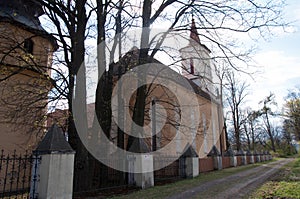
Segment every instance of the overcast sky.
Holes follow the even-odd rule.
[[[300,0],[285,0],[288,5],[285,9],[285,17],[287,21],[295,21],[292,27],[288,28],[289,33],[280,33],[269,41],[263,41],[258,44],[260,50],[255,54],[254,59],[262,68],[263,73],[255,77],[255,83],[252,79],[251,83],[251,90],[248,99],[249,105],[254,109],[258,108],[256,104],[271,92],[275,94],[279,109],[284,102],[284,98],[287,94],[289,89],[292,89],[300,85],[300,14]]]

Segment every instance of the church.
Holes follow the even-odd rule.
[[[164,75],[164,67],[160,68],[163,64],[158,59],[151,59],[151,64],[142,70],[147,70],[147,93],[145,105],[145,115],[143,133],[142,139],[143,151],[158,152],[162,155],[181,155],[187,146],[191,146],[200,158],[206,157],[214,146],[221,153],[226,150],[226,139],[224,127],[223,110],[217,82],[213,77],[214,69],[213,62],[210,56],[211,51],[205,45],[201,43],[197,32],[197,28],[194,19],[192,20],[188,45],[180,50],[182,62],[182,72],[180,73],[169,70]],[[114,82],[118,81],[117,74],[121,71],[122,80],[121,87],[114,84],[113,96],[116,96],[120,88],[124,106],[124,125],[124,132],[132,132],[132,110],[134,109],[135,99],[131,96],[136,96],[135,86],[138,80],[125,73],[133,73],[139,56],[139,49],[135,46],[121,58],[118,62],[114,64]],[[112,107],[113,115],[110,139],[117,146],[118,128],[119,124],[117,124],[119,107]],[[125,148],[129,138],[125,134],[124,141]]]
[[[57,44],[54,38],[44,30],[38,18],[43,14],[42,6],[34,1],[16,0],[0,0],[0,27],[1,31],[0,40],[0,130],[1,137],[0,142],[0,149],[2,149],[7,153],[11,153],[17,149],[17,153],[34,150],[37,143],[44,134],[44,130],[46,118],[44,117],[47,110],[47,101],[48,93],[51,88],[51,84],[49,81],[51,73],[50,68],[52,61],[53,52],[57,49]]]
[[[20,151],[33,150],[37,143],[44,135],[42,130],[46,125],[47,118],[43,117],[47,111],[46,101],[48,93],[51,88],[48,78],[51,74],[50,67],[52,63],[53,52],[57,50],[57,45],[55,39],[45,31],[41,25],[38,17],[44,14],[41,6],[34,1],[24,1],[20,0],[10,1],[2,0],[0,4],[0,26],[2,30],[0,40],[0,56],[1,60],[0,77],[0,128],[1,135],[0,148],[10,152],[16,149]],[[174,79],[184,79],[185,84],[179,82],[177,85],[149,84],[148,87],[151,92],[147,95],[145,112],[146,136],[143,141],[148,151],[158,151],[170,145],[172,146],[168,151],[169,155],[182,153],[182,149],[188,145],[193,147],[199,157],[206,157],[214,145],[221,152],[226,150],[226,143],[221,98],[214,84],[213,75],[214,70],[209,48],[200,42],[194,19],[191,21],[190,36],[188,45],[180,50],[182,61],[182,73],[172,73]],[[135,99],[125,95],[131,93],[127,89],[123,97],[127,106],[124,118],[124,132],[131,132],[131,114]],[[122,64],[127,66],[122,69],[124,75],[130,68],[126,68],[139,52],[138,48],[134,48],[124,56]],[[113,122],[110,140],[116,144],[117,130],[117,124]],[[118,63],[116,63],[113,72],[116,78],[118,71]],[[124,145],[127,144],[128,136],[124,135]],[[177,93],[183,99],[179,99],[172,90],[175,89]],[[166,80],[158,77],[156,79],[162,83]],[[161,64],[158,60],[154,60],[155,64]],[[129,87],[124,83],[122,89]],[[53,120],[59,121],[60,117]],[[64,125],[62,129],[68,129]],[[67,119],[64,114],[63,120]],[[66,114],[67,111],[60,110]],[[93,116],[88,115],[92,120]],[[112,121],[117,121],[115,117]],[[92,105],[87,108],[91,109]]]

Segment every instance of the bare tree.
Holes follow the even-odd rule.
[[[52,25],[54,30],[52,33],[57,39],[63,57],[56,61],[59,63],[58,68],[65,66],[67,70],[67,75],[64,79],[66,87],[62,90],[57,90],[57,95],[64,95],[67,101],[69,110],[68,127],[68,132],[69,142],[74,150],[76,150],[75,163],[75,174],[74,178],[77,183],[79,177],[81,185],[79,186],[81,190],[85,190],[90,186],[89,169],[89,160],[90,156],[80,140],[75,127],[73,115],[73,97],[74,93],[82,92],[82,95],[76,95],[82,98],[75,101],[80,103],[75,105],[83,117],[77,120],[82,127],[87,127],[86,106],[86,79],[85,75],[81,76],[76,74],[80,68],[85,71],[84,61],[85,51],[85,40],[87,35],[86,30],[90,29],[87,23],[92,11],[86,9],[89,5],[87,0],[72,2],[74,1],[65,1],[61,0],[57,1],[49,1],[39,0],[38,2],[43,6],[46,14]],[[74,190],[78,191],[80,189],[75,186]],[[77,83],[75,88],[75,76],[77,79]]]
[[[226,74],[226,78],[227,82],[225,86],[225,87],[227,94],[226,100],[229,106],[231,115],[231,121],[233,125],[234,137],[235,139],[236,149],[239,150],[241,149],[241,130],[242,126],[245,121],[241,118],[242,114],[241,112],[242,110],[242,105],[245,101],[245,97],[246,97],[248,93],[247,92],[248,84],[245,82],[239,82],[234,73],[234,72],[231,71]]]
[[[261,101],[260,104],[263,104],[263,106],[260,110],[259,112],[263,119],[263,127],[265,132],[269,137],[271,144],[271,149],[275,152],[276,152],[275,139],[276,136],[275,135],[276,132],[271,122],[271,117],[277,115],[272,111],[271,106],[272,105],[276,105],[275,99],[275,95],[271,93],[271,94]]]
[[[258,123],[259,116],[259,112],[257,111],[251,110],[250,108],[245,110],[245,121],[243,124],[243,130],[244,134],[246,137],[248,147],[248,150],[252,150],[252,151],[256,150],[256,143],[258,142],[259,134],[259,121]]]
[[[140,42],[138,64],[151,63],[155,55],[160,51],[169,52],[163,48],[162,44],[167,34],[171,32],[179,34],[189,30],[190,19],[193,15],[197,24],[198,34],[203,41],[210,44],[213,52],[213,60],[225,59],[233,69],[242,70],[234,61],[247,61],[248,50],[241,52],[235,44],[235,38],[228,40],[228,34],[236,34],[258,32],[257,37],[267,35],[273,27],[281,27],[285,25],[281,20],[282,3],[277,1],[259,2],[248,0],[242,4],[238,4],[234,1],[216,1],[212,2],[196,0],[186,1],[165,0],[161,1],[153,1],[149,0],[139,1],[134,4],[129,1],[121,1],[117,3],[109,0],[96,0],[96,6],[94,1],[83,0],[79,1],[51,0],[35,0],[42,5],[54,29],[52,33],[57,39],[62,55],[56,63],[67,68],[67,74],[57,70],[57,75],[58,80],[54,92],[59,100],[63,96],[67,101],[70,114],[69,118],[68,131],[71,145],[77,151],[76,156],[75,170],[83,167],[85,171],[82,175],[87,174],[89,166],[89,156],[78,136],[74,123],[72,104],[74,93],[86,91],[86,76],[76,76],[80,67],[84,62],[86,50],[85,40],[96,31],[97,43],[110,39],[119,33],[124,32],[134,26],[144,28],[139,38]],[[104,49],[98,49],[103,60],[98,60],[99,72],[105,71],[104,75],[100,80],[100,85],[97,90],[96,112],[108,137],[111,127],[111,112],[110,108],[112,84],[112,65],[108,66],[105,60],[112,60],[117,49],[115,44],[109,56]],[[140,126],[144,125],[145,119],[147,86],[140,86],[137,90],[133,112],[133,121]],[[168,31],[153,43],[150,37],[151,28],[162,21],[168,22]],[[237,140],[239,140],[240,125],[238,110],[233,109]],[[237,93],[234,103],[239,109],[240,101],[244,100],[243,91],[247,86],[242,84],[241,93]],[[77,107],[86,119],[86,99],[83,97]],[[127,148],[128,150],[134,141],[134,137],[129,137]],[[91,182],[81,181],[84,190]],[[138,85],[142,85],[146,80],[141,78]],[[85,118],[80,125],[87,126]],[[114,41],[121,44],[121,38]],[[78,83],[74,89],[76,77]],[[97,20],[92,16],[96,13]],[[139,71],[141,76],[145,71]],[[166,53],[167,56],[174,57],[170,54]],[[181,62],[180,59],[173,62]]]

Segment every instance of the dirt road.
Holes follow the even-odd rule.
[[[282,166],[292,161],[292,159],[284,159],[278,161],[267,164],[245,171],[223,178],[216,180],[210,181],[176,195],[169,197],[169,199],[183,199],[194,198],[217,199],[224,199],[228,198],[229,199],[244,198],[251,193],[254,189],[258,187],[277,173]]]

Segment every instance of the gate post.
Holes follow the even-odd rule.
[[[237,165],[237,157],[235,155],[234,151],[230,148],[226,151],[225,156],[229,156],[230,158],[230,166],[232,167],[236,167]]]
[[[143,189],[154,186],[154,178],[153,159],[153,155],[149,153],[148,149],[146,145],[142,139],[136,138],[133,143],[129,150],[131,152],[135,152],[135,154],[129,155],[128,159],[129,175],[130,184],[132,184]],[[147,153],[149,154],[141,154],[142,153]],[[136,154],[136,153],[140,153],[140,154]]]
[[[75,153],[74,151],[66,140],[61,129],[55,124],[49,129],[49,130],[34,152],[38,159],[39,157],[40,162],[35,171],[32,175],[32,179],[36,179],[34,183],[32,183],[30,194],[30,198],[37,198],[41,199],[52,198],[72,198],[73,186],[73,177],[74,159]]]
[[[261,162],[261,160],[259,152],[255,151],[254,154],[256,158],[255,162],[256,161],[257,162]]]
[[[242,161],[242,165],[247,165],[247,157],[246,153],[242,150],[239,150],[237,154],[239,156],[241,156]]]
[[[267,153],[268,160],[272,160],[272,156],[268,150]]]
[[[213,157],[214,167],[215,170],[221,170],[222,168],[222,158],[220,153],[216,146],[214,145],[211,150],[207,156],[209,156]]]
[[[250,159],[249,164],[254,164],[254,156],[250,151],[249,149],[247,152],[247,156],[250,156]]]
[[[191,178],[195,177],[199,175],[199,160],[198,155],[195,150],[194,150],[192,146],[188,145],[185,147],[187,148],[180,158],[184,158],[185,162],[185,177],[190,178]]]

